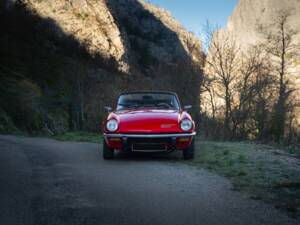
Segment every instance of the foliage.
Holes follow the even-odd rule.
[[[13,133],[18,131],[10,117],[0,108],[0,133]]]

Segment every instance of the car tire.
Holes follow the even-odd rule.
[[[189,148],[183,150],[183,159],[185,160],[189,160],[194,158],[195,144],[194,139],[193,139],[191,144]]]
[[[113,159],[114,157],[114,149],[109,148],[105,140],[103,140],[103,158],[107,160],[109,159]]]

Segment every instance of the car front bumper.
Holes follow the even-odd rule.
[[[170,151],[178,149],[185,149],[190,146],[194,136],[196,135],[196,131],[191,133],[184,133],[162,134],[120,134],[104,133],[104,137],[106,142],[110,148],[120,150],[146,152],[159,152]]]

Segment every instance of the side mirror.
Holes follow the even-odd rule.
[[[183,107],[185,111],[186,111],[192,108],[192,106],[191,105],[187,105]]]
[[[108,113],[112,112],[112,107],[106,106],[104,107],[105,109]]]

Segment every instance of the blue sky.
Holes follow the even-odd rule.
[[[190,31],[194,32],[196,34],[200,34],[203,24],[205,24],[207,20],[213,25],[224,26],[226,25],[227,19],[232,13],[234,9],[237,4],[238,0],[145,0],[148,2],[152,3],[166,9],[171,12],[174,17],[186,28]]]

